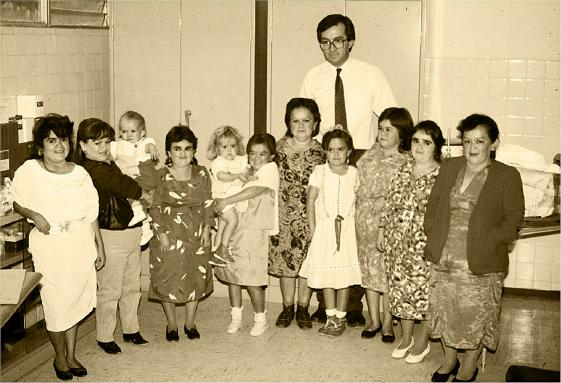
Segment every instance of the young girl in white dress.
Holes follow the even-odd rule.
[[[307,214],[310,231],[313,235],[307,256],[302,265],[299,275],[307,280],[308,288],[323,289],[325,299],[327,318],[325,325],[319,329],[319,335],[339,336],[344,332],[346,325],[346,310],[349,294],[348,287],[362,282],[358,260],[355,227],[355,192],[358,185],[357,169],[347,164],[353,148],[352,138],[347,131],[336,128],[324,135],[322,145],[327,155],[327,163],[316,167],[310,177],[307,200]]]

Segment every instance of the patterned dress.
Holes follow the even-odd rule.
[[[362,286],[368,289],[381,292],[387,292],[387,279],[384,265],[383,254],[378,251],[376,245],[377,233],[381,214],[372,214],[377,199],[384,198],[393,176],[401,165],[410,157],[410,153],[395,153],[385,159],[380,146],[377,142],[371,149],[367,150],[357,163],[359,182],[359,187],[357,193],[356,224],[358,255],[362,276]]]
[[[179,181],[175,179],[167,167],[160,170],[159,182],[154,194],[154,200],[150,212],[156,237],[150,242],[150,260],[151,286],[152,292],[163,301],[177,303],[183,303],[198,300],[212,292],[213,287],[212,269],[208,263],[211,248],[201,246],[201,236],[204,226],[214,224],[210,176],[206,168],[193,164],[191,180]],[[161,253],[159,235],[166,232],[169,239],[170,247],[166,253]]]
[[[429,292],[429,335],[434,338],[443,338],[446,346],[461,349],[477,349],[481,343],[491,350],[495,350],[498,342],[498,331],[502,289],[505,274],[502,272],[477,275],[470,271],[467,258],[467,236],[469,219],[488,174],[488,168],[484,169],[475,176],[464,192],[459,191],[465,171],[465,167],[459,172],[455,185],[452,189],[450,197],[450,230],[439,264],[431,264],[431,274]]]
[[[306,213],[306,201],[309,178],[315,166],[325,163],[325,155],[321,146],[316,140],[312,140],[310,147],[303,151],[297,151],[290,146],[287,137],[283,137],[278,141],[277,146],[280,179],[279,202],[279,234],[271,237],[269,256],[268,273],[273,276],[293,278],[298,276],[298,272],[305,257],[310,240],[310,236]]]
[[[386,197],[385,206],[380,225],[384,227],[385,246],[384,263],[388,279],[388,295],[391,313],[400,318],[412,320],[425,320],[428,309],[429,265],[423,254],[427,239],[423,227],[424,214],[431,190],[439,171],[439,166],[423,176],[416,178],[413,174],[415,163],[412,159],[401,166],[394,177]]]

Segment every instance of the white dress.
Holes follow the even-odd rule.
[[[40,285],[40,291],[47,329],[56,332],[68,330],[86,316],[96,305],[96,279],[95,262],[97,255],[94,233],[91,223],[98,217],[98,196],[88,172],[77,164],[69,174],[58,174],[45,171],[36,160],[28,160],[15,172],[13,187],[14,200],[21,206],[40,213],[49,223],[51,227],[49,235],[44,235],[34,228],[29,235],[29,247],[36,271],[42,274]]]
[[[312,288],[329,288],[340,289],[361,283],[361,275],[358,260],[355,227],[355,191],[358,185],[357,169],[349,165],[346,175],[339,175],[331,171],[328,164],[316,166],[310,177],[309,185],[319,188],[319,193],[315,203],[316,226],[308,252],[300,270],[299,275],[307,279],[308,286]],[[342,216],[340,240],[340,247],[337,251],[335,225],[335,219],[338,215]]]
[[[228,160],[220,156],[214,159],[211,164],[210,171],[212,179],[212,194],[213,198],[225,198],[236,194],[242,190],[244,186],[240,179],[229,182],[222,181],[217,178],[217,174],[220,172],[224,172],[236,174],[244,172],[249,167],[247,156],[236,155],[233,160]],[[247,201],[242,201],[235,204],[227,205],[223,211],[228,210],[235,206],[236,209],[240,212],[245,212],[247,208]]]

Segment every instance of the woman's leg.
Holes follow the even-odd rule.
[[[413,338],[414,322],[414,320],[405,319],[401,319],[402,334],[402,338],[401,342],[397,348],[401,350],[407,348],[410,344]],[[425,349],[423,348],[419,353],[423,351]]]
[[[296,288],[296,278],[286,277],[280,277],[280,288],[284,306],[294,306],[294,300]]]
[[[312,291],[307,285],[307,280],[306,278],[298,277],[298,303],[302,306],[307,307],[308,306],[311,299]]]
[[[415,355],[419,355],[427,348],[429,340],[428,331],[428,320],[421,320],[417,327],[417,335],[414,346],[411,352],[411,354]],[[402,324],[403,326],[403,319]]]
[[[385,335],[391,335],[395,332],[393,332],[393,327],[392,322],[393,318],[390,311],[389,304],[389,299],[387,298],[387,294],[384,294],[383,298],[382,307],[383,305],[383,310],[382,327],[383,325],[382,334]]]
[[[265,313],[265,306],[264,291],[261,286],[248,286],[247,288],[252,304],[254,313]]]
[[[51,342],[54,348],[55,352],[54,364],[57,369],[61,371],[68,371],[70,367],[66,358],[66,339],[64,331],[59,332],[47,331]]]
[[[233,284],[229,284],[228,286],[229,296],[230,306],[232,307],[236,307],[241,308],[242,306],[241,286]]]
[[[365,292],[368,309],[369,314],[370,318],[370,323],[366,330],[371,331],[375,330],[381,325],[379,308],[380,306],[380,293],[376,291],[369,289],[365,289]]]
[[[185,305],[185,325],[187,329],[193,329],[195,326],[195,317],[198,306],[199,300],[194,300],[196,301],[187,302]]]
[[[70,368],[78,368],[83,367],[79,361],[75,357],[76,340],[78,324],[65,331],[66,351],[66,357],[68,364]]]
[[[176,307],[175,303],[162,301],[162,305],[167,321],[167,331],[171,331],[176,330],[176,332],[178,328],[176,314]]]
[[[470,380],[474,375],[478,365],[479,356],[481,353],[484,345],[480,345],[477,349],[473,350],[465,350],[465,355],[461,364],[460,369],[457,375],[456,374],[457,379],[464,380]]]
[[[443,339],[441,341],[444,353],[444,359],[441,367],[436,371],[440,374],[447,374],[451,372],[456,365],[457,357],[457,350],[451,347],[446,346]]]

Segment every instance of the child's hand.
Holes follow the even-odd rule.
[[[156,145],[152,144],[153,143],[148,143],[146,146],[146,150],[150,155],[152,160],[157,161],[159,160],[159,153],[157,148]]]
[[[160,233],[158,236],[160,243],[160,251],[163,253],[167,253],[167,252],[169,249],[169,240],[168,235],[164,233]]]

